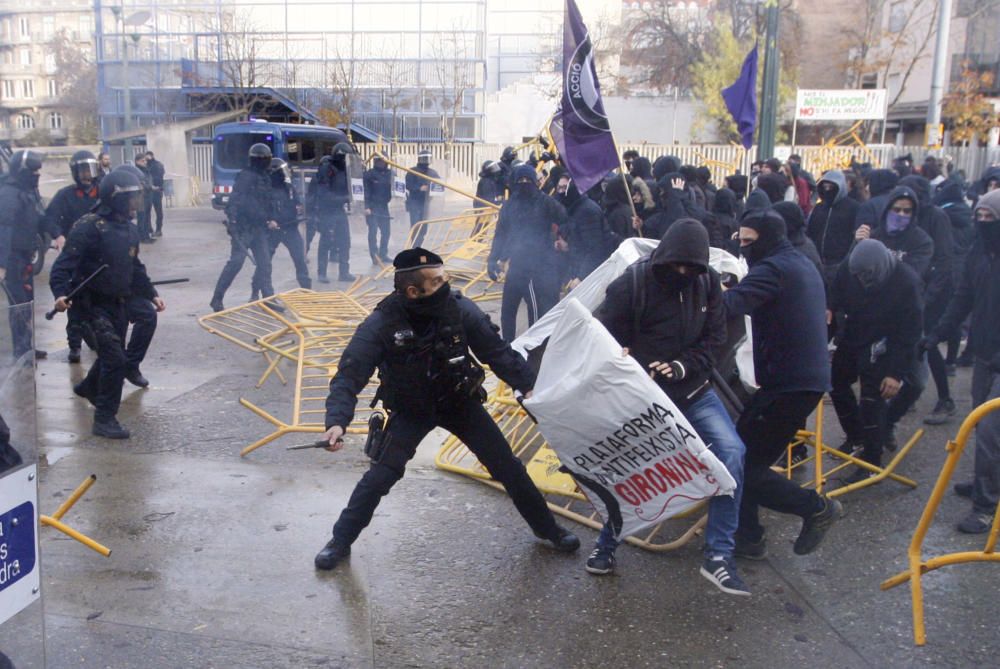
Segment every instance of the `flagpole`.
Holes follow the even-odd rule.
[[[612,139],[619,162],[620,174],[625,187],[633,218],[632,221],[633,228],[641,238],[641,228],[637,230],[635,228],[635,220],[639,218],[634,203],[631,190],[627,180],[625,168],[621,153],[618,148],[618,144],[614,137],[613,131],[610,132]]]

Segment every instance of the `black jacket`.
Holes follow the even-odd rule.
[[[656,379],[661,388],[682,410],[691,404],[708,385],[710,373],[715,364],[715,352],[726,342],[726,323],[719,275],[705,264],[692,244],[693,238],[688,224],[682,223],[672,228],[651,255],[635,263],[608,286],[605,300],[593,313],[622,346],[630,348],[630,353],[646,371],[651,362],[679,362],[685,370],[684,380],[672,383],[658,374]],[[687,287],[677,292],[666,288],[656,277],[655,267],[670,262],[696,263],[706,270]]]
[[[774,205],[773,209],[779,213],[785,221],[788,240],[794,249],[806,257],[823,277],[823,266],[813,241],[805,235],[805,221],[802,210],[797,202],[783,201]]]
[[[605,217],[609,231],[619,243],[636,235],[632,224],[633,216],[632,206],[630,205],[628,192],[623,179],[613,179],[608,182],[605,190],[603,203]]]
[[[289,229],[297,227],[299,220],[299,212],[300,200],[295,188],[288,184],[282,183],[278,185],[272,184],[272,196],[274,201],[275,211],[275,220],[282,229]]]
[[[392,198],[393,178],[392,172],[389,168],[379,169],[374,167],[364,172],[363,177],[365,207],[370,208],[374,205],[388,205]]]
[[[835,267],[841,263],[848,254],[854,243],[854,234],[857,228],[856,222],[858,215],[859,203],[848,196],[847,183],[842,172],[838,170],[826,173],[819,183],[825,181],[834,184],[838,190],[832,201],[820,200],[810,214],[807,225],[806,234],[812,241],[823,265]]]
[[[923,330],[923,309],[921,281],[910,265],[897,261],[893,272],[881,286],[867,291],[863,289],[860,283],[849,271],[848,263],[842,263],[831,289],[831,311],[844,315],[842,331],[837,336],[838,345],[864,354],[866,348],[886,337],[886,374],[900,381],[911,370],[916,358],[916,348]]]
[[[235,222],[236,227],[242,230],[248,230],[256,228],[266,228],[267,220],[273,220],[275,215],[275,206],[273,198],[270,178],[267,173],[258,171],[251,168],[245,168],[239,172],[235,180],[232,192],[225,210],[229,219]]]
[[[934,251],[934,242],[918,223],[921,210],[918,197],[909,187],[899,186],[893,190],[889,197],[878,226],[873,228],[870,237],[881,242],[892,251],[897,258],[910,265],[923,282],[928,278]],[[904,231],[894,234],[889,234],[885,223],[890,206],[898,199],[909,199],[915,204],[911,222]]]
[[[498,205],[503,201],[505,189],[502,176],[485,175],[487,176],[481,176],[477,184],[476,197]],[[473,207],[483,207],[482,203],[474,201]]]
[[[339,426],[346,428],[353,418],[358,396],[377,368],[384,371],[395,344],[393,334],[386,332],[387,326],[392,324],[392,308],[407,298],[394,293],[384,300],[358,328],[344,351],[336,375],[330,380],[330,390],[326,403],[325,427]],[[488,316],[473,302],[455,292],[450,297],[460,316],[461,324],[468,347],[478,360],[489,366],[496,375],[518,391],[526,392],[534,386],[535,376],[525,360],[500,338]],[[427,393],[433,393],[441,391],[428,382]],[[391,305],[388,301],[396,301],[396,305]],[[385,381],[380,370],[380,380]]]
[[[408,172],[405,178],[406,198],[406,207],[408,211],[416,209],[423,212],[429,197],[431,182],[412,173]],[[435,179],[439,179],[439,174],[434,170],[428,166],[417,165],[411,170]],[[426,191],[420,190],[422,186],[429,186]]]
[[[134,295],[152,300],[157,294],[139,257],[139,238],[136,226],[126,220],[114,220],[94,214],[89,214],[75,224],[61,252],[50,270],[50,287],[55,298],[68,295],[74,285],[90,275],[103,264],[109,265],[86,286],[85,291],[92,296],[104,299],[119,299]]]
[[[61,189],[53,196],[46,209],[46,224],[49,229],[58,229],[62,235],[67,236],[75,222],[93,209],[98,199],[98,188],[93,184],[89,190],[83,190],[75,183]]]
[[[589,198],[576,193],[574,199],[566,201],[566,221],[559,229],[559,236],[565,240],[569,247],[570,272],[571,278],[585,278],[610,255],[609,243],[605,236],[605,226],[603,213],[599,205]],[[575,185],[570,187],[575,191]]]
[[[53,238],[62,233],[58,228],[48,226],[44,216],[37,190],[28,191],[9,180],[0,187],[0,267],[6,268],[10,255],[16,253],[20,255],[32,253],[36,250],[38,234],[48,232]]]
[[[960,279],[950,302],[935,331],[942,340],[957,332],[962,323],[971,314],[969,338],[969,345],[977,358],[989,361],[1000,353],[1000,256],[987,251],[978,238],[962,267]]]
[[[933,241],[933,253],[926,279],[925,304],[929,305],[946,302],[953,290],[953,265],[954,243],[951,224],[947,214],[940,208],[933,205],[930,182],[922,176],[912,175],[901,180],[900,185],[909,187],[918,195],[920,208],[917,218],[917,223]]]
[[[155,159],[147,159],[147,170],[149,174],[150,182],[151,186],[162,191],[164,185],[165,169],[162,163]]]
[[[780,393],[805,391],[824,392],[830,390],[830,369],[827,344],[827,327],[825,319],[825,287],[818,269],[786,241],[779,244],[771,254],[753,264],[748,273],[738,284],[725,292],[723,296],[728,317],[750,315],[752,324],[754,365],[757,383],[763,391]]]
[[[658,182],[657,191],[658,212],[644,221],[642,228],[642,237],[660,240],[672,224],[682,218],[693,218],[700,221],[704,220],[706,212],[702,209],[696,206],[688,190],[674,188],[672,184],[675,179],[683,179],[682,175],[678,172],[665,174]]]
[[[940,185],[934,197],[934,203],[943,210],[948,217],[951,227],[953,246],[952,268],[953,286],[957,287],[964,269],[963,264],[970,251],[975,239],[975,231],[972,210],[966,202],[963,191],[962,184],[950,179]]]
[[[855,230],[862,225],[868,225],[873,230],[882,219],[888,204],[890,194],[898,182],[898,175],[891,170],[880,169],[870,171],[867,177],[869,186],[870,198],[859,206],[854,227]]]
[[[531,276],[556,273],[555,229],[562,229],[568,219],[565,208],[553,199],[536,190],[529,196],[524,197],[516,195],[505,201],[500,210],[489,259],[489,265],[510,259],[510,272],[523,272]]]

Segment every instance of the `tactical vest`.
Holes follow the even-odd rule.
[[[91,213],[80,218],[74,226],[92,224],[99,233],[99,241],[96,257],[92,256],[82,257],[72,284],[76,285],[103,264],[109,266],[89,284],[85,293],[102,298],[124,298],[131,294],[132,279],[134,267],[134,258],[138,254],[139,244],[138,232],[132,223],[122,224],[115,224],[95,213]]]
[[[470,398],[485,401],[486,394],[482,387],[486,374],[469,350],[457,302],[458,296],[453,296],[447,301],[444,314],[431,322],[427,332],[417,334],[402,303],[403,298],[394,293],[383,299],[376,308],[384,314],[385,322],[379,333],[387,353],[379,368],[380,385],[375,401],[381,400],[388,411],[427,412],[448,408],[452,404]]]

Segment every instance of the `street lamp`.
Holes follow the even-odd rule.
[[[123,50],[122,67],[124,113],[123,131],[128,132],[131,124],[131,110],[130,87],[128,68],[129,63],[128,48],[128,38],[132,39],[134,46],[138,44],[140,37],[139,33],[125,34],[124,26],[140,26],[147,22],[152,15],[147,11],[139,11],[125,17],[121,6],[114,6],[110,9],[121,24],[122,44]],[[131,159],[132,141],[128,135],[125,139],[125,144],[122,161]]]

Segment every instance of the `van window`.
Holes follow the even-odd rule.
[[[317,160],[318,141],[312,138],[292,137],[287,137],[287,161],[293,165],[308,165],[315,164]]]
[[[256,143],[264,143],[274,151],[273,135],[269,133],[231,133],[216,136],[215,149],[215,164],[224,169],[242,169],[248,166],[248,153],[251,146]]]

